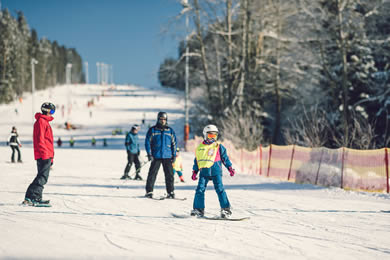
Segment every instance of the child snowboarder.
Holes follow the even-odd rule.
[[[15,126],[13,126],[11,132],[11,133],[8,139],[7,145],[9,145],[10,146],[12,150],[11,161],[13,164],[15,161],[15,151],[17,151],[18,155],[18,160],[16,161],[20,163],[22,162],[21,157],[21,153],[19,147],[21,147],[22,146],[19,140],[17,130]]]
[[[177,173],[181,182],[185,182],[184,179],[182,172],[183,170],[182,162],[182,158],[180,154],[179,155],[180,150],[178,147],[176,150],[176,157],[173,163],[172,162],[173,170],[173,174]]]
[[[221,218],[229,218],[232,214],[229,201],[223,186],[222,179],[222,163],[229,170],[230,176],[234,176],[235,172],[229,159],[225,147],[217,141],[218,133],[218,128],[214,125],[207,125],[203,130],[204,141],[196,148],[196,156],[194,162],[192,177],[194,181],[198,179],[197,176],[198,171],[200,171],[199,179],[193,204],[193,209],[191,212],[191,216],[197,216],[201,217],[204,216],[205,202],[205,191],[209,180],[213,180],[214,187],[218,197],[221,209]]]

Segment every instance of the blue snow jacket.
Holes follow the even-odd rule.
[[[215,176],[222,175],[222,164],[227,168],[228,168],[233,165],[232,164],[227,154],[226,148],[221,144],[219,146],[219,154],[220,160],[215,161],[212,167],[208,168],[202,168],[200,172],[200,176],[205,177]],[[199,171],[199,170],[196,158],[194,160],[193,170],[197,172]],[[218,154],[217,157],[218,159]]]
[[[134,154],[138,154],[138,153],[140,150],[139,145],[139,141],[138,134],[132,133],[134,132],[129,132],[126,136],[125,142],[126,150],[131,153]]]
[[[145,148],[148,155],[152,155],[154,159],[165,159],[172,158],[172,159],[176,157],[176,151],[177,145],[175,132],[171,127],[167,126],[162,126],[158,124],[149,129],[146,135],[145,142]]]

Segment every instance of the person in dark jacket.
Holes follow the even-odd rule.
[[[145,146],[149,161],[151,161],[151,165],[149,169],[146,186],[146,197],[153,198],[153,189],[160,166],[163,165],[167,194],[167,198],[175,198],[174,189],[174,177],[172,164],[176,156],[176,151],[177,145],[175,131],[167,124],[168,117],[166,112],[159,112],[157,118],[157,124],[149,129],[146,135],[145,142]]]
[[[36,122],[34,123],[33,138],[34,153],[34,157],[37,162],[37,167],[38,171],[37,175],[33,181],[29,186],[26,192],[25,197],[23,204],[28,205],[43,204],[47,204],[50,202],[47,200],[42,200],[42,194],[44,186],[47,183],[49,175],[51,165],[53,164],[54,153],[53,136],[52,129],[49,122],[55,119],[51,116],[55,113],[55,105],[48,102],[42,103],[41,109],[42,113],[36,113],[35,116]]]
[[[140,151],[138,137],[139,126],[137,125],[133,125],[130,132],[126,135],[125,144],[127,152],[127,157],[128,161],[124,171],[124,175],[120,178],[123,179],[131,179],[130,175],[129,177],[129,172],[133,163],[135,164],[136,172],[136,176],[135,174],[134,180],[142,180],[142,178],[139,174],[141,169],[141,167],[139,159]]]
[[[21,163],[22,162],[21,157],[21,153],[19,147],[21,147],[22,146],[20,141],[19,140],[17,130],[15,126],[13,126],[9,137],[7,143],[11,148],[12,149],[11,162],[14,163],[15,161],[15,152],[16,150],[18,154],[18,158],[17,162]]]

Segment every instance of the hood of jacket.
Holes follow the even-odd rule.
[[[54,118],[52,116],[41,114],[43,113],[36,113],[35,115],[35,119],[37,120],[41,118],[46,120],[48,121],[52,121]]]

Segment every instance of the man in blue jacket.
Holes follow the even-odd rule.
[[[140,150],[139,145],[138,136],[139,126],[137,125],[133,125],[130,132],[126,135],[125,144],[127,152],[128,157],[128,161],[126,167],[124,171],[124,175],[120,178],[123,179],[131,179],[130,175],[129,177],[129,172],[133,163],[135,164],[136,172],[136,176],[135,174],[134,180],[142,180],[141,176],[139,175],[141,167],[139,159]]]
[[[157,124],[149,129],[146,135],[145,142],[145,146],[149,161],[152,161],[149,170],[146,186],[146,197],[153,198],[153,190],[157,175],[161,164],[163,165],[167,194],[167,198],[175,198],[174,189],[174,179],[172,163],[176,155],[176,150],[177,146],[175,133],[173,129],[169,127],[167,122],[168,118],[166,112],[159,112],[157,118]]]

